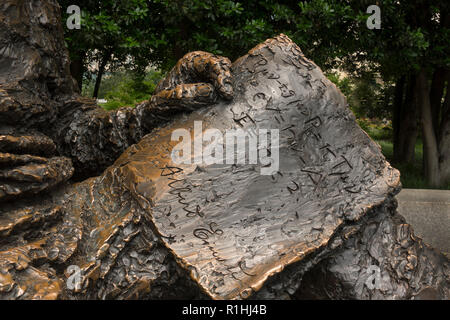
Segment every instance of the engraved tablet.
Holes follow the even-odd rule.
[[[355,223],[399,190],[399,173],[386,162],[378,146],[357,125],[344,97],[315,64],[306,59],[298,47],[287,36],[281,35],[258,46],[233,64],[235,96],[233,103],[222,103],[200,110],[148,135],[138,144],[127,150],[107,172],[123,179],[125,184],[148,214],[164,243],[204,292],[214,299],[232,299],[247,298],[262,288],[268,279],[287,268],[298,270],[293,276],[299,278],[314,263],[331,251],[344,225],[350,222]],[[244,133],[244,147],[228,153],[227,135],[229,131]],[[215,149],[216,159],[222,157],[223,163],[205,164],[205,151],[209,147]],[[184,155],[184,163],[175,163],[172,155],[174,148],[192,151]],[[178,129],[188,130],[190,139],[172,140],[172,133]],[[256,149],[250,147],[252,139],[257,136]],[[215,140],[207,132],[215,128]]]

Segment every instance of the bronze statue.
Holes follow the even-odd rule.
[[[69,72],[69,61],[63,43],[59,7],[55,0],[37,2],[6,0],[0,5],[0,270],[0,299],[133,299],[188,298],[239,299],[254,298],[303,298],[400,299],[423,298],[449,299],[449,259],[424,244],[396,212],[395,194],[400,190],[399,173],[386,162],[378,147],[358,126],[341,93],[287,36],[281,35],[262,43],[232,64],[228,59],[201,52],[188,53],[158,86],[151,100],[130,108],[107,112],[79,95]],[[277,140],[268,139],[257,150],[258,155],[280,155],[278,164],[246,161],[250,154],[237,154],[243,162],[206,164],[191,155],[186,163],[175,163],[172,156],[176,146],[191,148],[189,141],[173,141],[172,134],[178,129],[186,130],[194,140],[211,129],[220,134],[232,129],[244,132],[248,143],[260,131],[268,130],[279,135]],[[210,145],[211,141],[201,139],[201,146]],[[261,174],[267,168],[274,169],[268,174]]]

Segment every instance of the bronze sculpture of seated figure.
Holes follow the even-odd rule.
[[[6,0],[0,12],[0,42],[8,47],[0,56],[0,299],[118,299],[197,298],[229,299],[262,298],[332,298],[375,299],[448,298],[449,278],[448,259],[423,243],[396,212],[395,194],[400,190],[399,173],[386,162],[379,148],[358,126],[341,93],[287,36],[281,35],[266,41],[232,64],[228,59],[203,52],[188,53],[158,86],[151,99],[131,108],[108,112],[78,94],[69,72],[69,61],[63,42],[59,9],[56,0],[47,0],[27,6],[16,0]],[[229,130],[240,130],[246,134],[246,143],[257,130],[276,130],[278,139],[258,146],[257,153],[277,154],[277,165],[247,161],[232,163],[204,163],[193,157],[179,164],[172,157],[176,145],[191,148],[190,142],[210,129],[223,134]],[[187,130],[193,139],[174,141],[172,135],[178,129]],[[214,142],[202,137],[200,145],[203,149]],[[224,150],[224,143],[216,140],[214,147]],[[274,170],[268,174],[260,174],[268,166]],[[11,38],[22,39],[10,46]],[[200,122],[202,127],[198,133],[194,129]],[[250,155],[237,154],[245,161]]]

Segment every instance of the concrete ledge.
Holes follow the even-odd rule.
[[[412,189],[403,189],[397,197],[399,205],[398,212],[406,219],[408,223],[412,225],[415,234],[423,239],[426,243],[448,255],[450,254],[450,190],[434,190]]]

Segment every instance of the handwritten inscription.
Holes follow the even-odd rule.
[[[166,181],[169,190],[162,201],[155,206],[166,232],[170,228],[171,234],[163,236],[191,265],[198,269],[196,278],[212,292],[220,295],[248,285],[254,277],[259,277],[264,267],[274,267],[283,257],[293,254],[297,257],[317,245],[321,245],[328,232],[338,225],[341,217],[353,211],[355,205],[364,201],[364,191],[377,181],[377,162],[372,159],[365,160],[353,144],[351,138],[342,131],[343,139],[335,139],[330,133],[332,126],[339,126],[344,116],[330,104],[326,95],[327,83],[309,71],[317,67],[305,59],[301,51],[295,49],[293,54],[276,58],[279,65],[272,69],[265,54],[255,54],[248,58],[249,62],[241,70],[246,76],[246,84],[237,83],[236,87],[239,97],[246,97],[223,107],[224,117],[217,120],[221,125],[244,128],[252,135],[252,129],[276,127],[280,133],[280,155],[284,163],[278,171],[267,177],[260,177],[250,165],[235,165],[218,169],[208,166],[194,169],[188,173],[174,166],[161,167],[161,177]],[[301,244],[291,251],[289,247],[292,243]],[[296,75],[299,81],[292,81],[292,75]],[[271,148],[264,146],[270,156]]]

